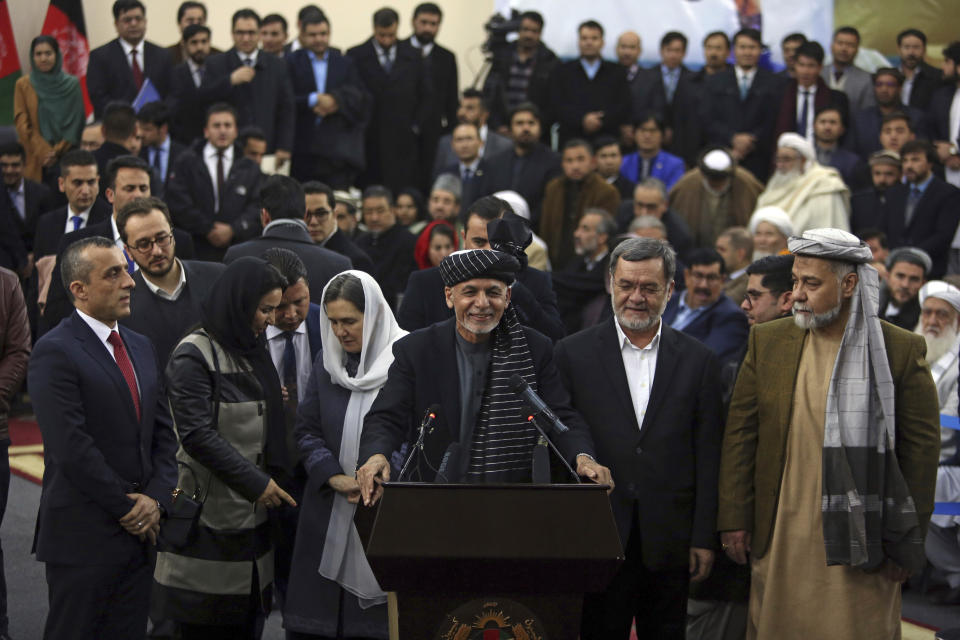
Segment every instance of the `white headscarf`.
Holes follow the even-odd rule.
[[[919,291],[919,299],[921,306],[928,297],[940,299],[951,305],[956,311],[960,312],[960,289],[944,281],[934,280],[926,283]]]
[[[804,172],[808,169],[812,163],[816,163],[816,152],[811,142],[799,134],[792,132],[785,132],[779,137],[777,143],[777,148],[787,148],[795,150],[801,155],[804,160]]]
[[[393,361],[392,344],[407,333],[399,327],[376,281],[369,275],[361,271],[351,270],[338,275],[349,274],[360,280],[363,286],[364,302],[362,337],[360,362],[355,376],[351,377],[346,371],[345,362],[347,356],[333,330],[325,308],[320,318],[323,347],[323,364],[333,383],[352,391],[344,418],[339,460],[342,469],[348,473],[356,468],[359,452],[360,437],[365,416],[387,378],[389,368]],[[321,575],[340,584],[348,592],[358,597],[361,608],[367,608],[386,601],[386,594],[380,588],[366,558],[359,536],[353,522],[356,505],[350,503],[342,494],[336,493],[319,570]],[[321,300],[325,299],[330,283],[324,289]]]
[[[758,223],[766,222],[776,227],[785,238],[788,238],[794,234],[793,225],[789,215],[780,207],[772,206],[765,206],[757,209],[751,217],[748,226],[751,234],[756,234]]]

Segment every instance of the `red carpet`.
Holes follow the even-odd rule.
[[[12,443],[9,450],[10,467],[12,473],[38,484],[42,482],[43,468],[43,449],[41,433],[35,420],[31,416],[27,418],[12,418],[8,420],[10,436]]]

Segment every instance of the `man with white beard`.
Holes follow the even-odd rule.
[[[927,346],[927,357],[937,389],[941,414],[956,416],[958,412],[957,382],[958,378],[958,330],[960,326],[960,289],[942,281],[930,281],[922,287],[919,295],[922,309],[921,320],[915,332],[924,336]],[[934,515],[931,519],[925,543],[927,557],[935,568],[939,570],[948,585],[948,591],[935,594],[932,599],[939,604],[960,604],[960,516]],[[941,446],[935,500],[939,502],[960,502],[960,457],[958,451],[960,431],[941,427]]]
[[[757,200],[757,207],[777,206],[784,210],[791,219],[794,233],[801,234],[807,230],[815,228],[830,228],[849,230],[850,204],[850,193],[839,174],[834,168],[821,165],[817,162],[815,150],[810,142],[798,134],[787,131],[779,137],[775,156],[776,170]]]

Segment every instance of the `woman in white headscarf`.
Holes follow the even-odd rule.
[[[309,479],[303,497],[283,618],[288,640],[324,638],[388,639],[386,595],[380,588],[367,561],[353,519],[360,488],[354,478],[363,419],[386,380],[388,370],[393,361],[392,344],[406,334],[397,323],[375,279],[363,272],[350,270],[335,276],[323,290],[321,324],[324,350],[317,356],[305,396],[299,405],[295,436]]]

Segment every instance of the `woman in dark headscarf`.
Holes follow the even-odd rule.
[[[17,79],[14,93],[14,119],[19,139],[26,152],[24,177],[37,181],[43,180],[43,169],[53,166],[62,154],[79,143],[84,125],[85,109],[79,82],[76,77],[62,70],[62,56],[56,39],[48,35],[40,35],[32,41],[30,49],[32,73]]]
[[[202,326],[185,337],[174,350],[166,370],[169,400],[180,443],[177,459],[181,463],[179,486],[190,490],[199,485],[203,506],[196,538],[181,549],[163,545],[158,555],[152,604],[155,617],[179,621],[184,639],[259,639],[266,613],[270,611],[273,558],[266,509],[295,501],[270,477],[287,468],[284,421],[280,381],[265,345],[263,334],[281,300],[284,278],[275,268],[259,258],[243,257],[228,265],[202,307]]]
[[[413,187],[407,187],[398,191],[395,200],[396,219],[398,224],[408,229],[411,233],[419,234],[427,224],[427,210],[424,197],[419,190]]]

